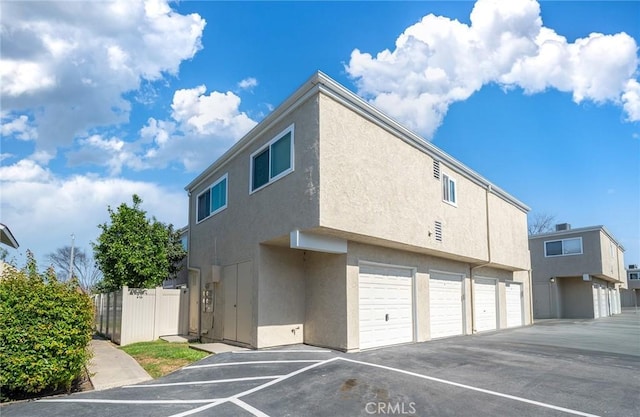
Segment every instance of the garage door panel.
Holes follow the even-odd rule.
[[[523,325],[522,290],[522,285],[515,283],[506,283],[505,289],[506,297],[506,309],[507,327],[518,327]]]
[[[495,330],[497,327],[497,303],[496,280],[487,278],[482,278],[476,277],[474,280],[474,296],[473,300],[474,306],[475,323],[476,331],[480,331]]]
[[[429,284],[430,326],[431,339],[459,335],[463,334],[463,290],[462,277],[458,275],[449,275],[445,274],[431,273]]]
[[[364,349],[409,342],[413,341],[413,275],[412,270],[399,268],[387,268],[366,266],[360,268],[359,285],[359,303],[360,349]]]

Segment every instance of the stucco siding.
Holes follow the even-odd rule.
[[[487,259],[485,190],[441,163],[441,172],[446,173],[456,180],[458,200],[457,208],[443,201],[441,180],[433,177],[433,158],[326,96],[320,94],[320,222],[322,226],[368,237],[377,238],[480,260]],[[442,222],[442,242],[436,241],[434,226],[436,221]]]
[[[260,245],[260,267],[258,285],[257,334],[257,348],[281,345],[303,343],[304,339],[305,305],[304,252],[281,247]]]
[[[247,257],[253,257],[257,243],[266,241],[285,235],[295,228],[310,228],[318,225],[318,146],[317,100],[310,99],[287,117],[262,133],[257,140],[214,172],[196,188],[192,190],[189,200],[190,214],[190,266],[205,269],[217,260],[223,264],[231,263]],[[292,124],[294,125],[294,171],[251,195],[249,191],[250,171],[250,155]],[[198,223],[196,221],[197,195],[226,173],[228,177],[228,196],[226,209]]]
[[[562,301],[561,306],[561,313],[560,317],[565,318],[594,318],[594,312],[592,290],[592,281],[583,281],[581,277],[565,277],[557,281],[559,297]]]
[[[314,252],[304,252],[305,299],[305,315],[304,338],[305,343],[318,346],[330,347],[344,350],[348,350],[347,324],[346,255],[329,254]]]
[[[580,232],[564,234],[557,236],[552,235],[537,237],[530,239],[529,244],[531,255],[531,263],[534,276],[534,281],[542,283],[553,277],[580,276],[585,273],[594,274],[602,274],[602,266],[600,238],[598,230],[590,232]],[[545,242],[563,239],[569,239],[582,236],[583,248],[583,253],[574,255],[545,257],[544,247]]]
[[[189,267],[200,270],[201,285],[212,280],[212,265],[230,265],[249,260],[255,261],[260,259],[259,243],[287,235],[295,228],[310,228],[318,225],[318,146],[317,100],[311,98],[286,117],[259,134],[256,140],[212,172],[190,191],[189,200],[190,242]],[[294,128],[294,171],[252,194],[249,189],[251,154],[267,143],[292,124]],[[225,173],[227,177],[227,208],[200,222],[196,222],[197,208],[197,196]],[[259,291],[262,269],[257,267],[252,270],[251,306],[251,322],[253,327],[250,344],[255,345],[259,343],[277,343],[270,334],[287,333],[281,329],[270,333],[264,328],[257,333],[259,314]],[[213,337],[210,332],[206,337],[221,339],[224,320],[224,306],[221,292],[222,284],[216,284],[214,288],[217,293],[213,316]],[[289,331],[283,341],[289,340],[293,334]],[[297,340],[303,336],[301,331],[293,338]],[[268,311],[263,312],[269,321]]]
[[[520,210],[515,209],[512,205],[493,194],[489,193],[488,197],[489,215],[489,227],[491,255],[491,262],[499,265],[526,270],[530,270],[531,258],[528,248],[527,225],[527,214]]]

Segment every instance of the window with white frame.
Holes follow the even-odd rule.
[[[197,196],[197,223],[224,210],[227,206],[227,201],[228,189],[227,184],[229,175],[225,174],[204,191]]]
[[[572,255],[579,255],[583,253],[582,238],[578,237],[579,238],[572,238],[549,241],[544,242],[545,248],[545,257],[559,256]]]
[[[443,199],[443,201],[447,202],[456,206],[457,202],[457,194],[456,181],[447,174],[442,174]]]
[[[629,279],[632,280],[640,280],[640,273],[636,272],[630,272],[629,275]]]
[[[294,135],[293,124],[284,131],[278,135],[267,144],[251,155],[250,176],[250,192],[254,192],[269,184],[279,179],[293,171],[294,141]]]

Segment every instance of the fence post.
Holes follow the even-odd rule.
[[[111,331],[111,316],[110,312],[112,305],[112,292],[110,292],[106,294],[107,298],[106,317],[106,327],[105,336],[109,339],[111,339],[110,333]]]
[[[162,293],[163,287],[155,287],[154,309],[154,313],[153,318],[154,323],[153,332],[153,340],[157,340],[159,337],[160,330],[161,304],[163,295]]]
[[[129,287],[125,285],[121,289],[121,305],[120,328],[120,345],[123,346],[129,343],[130,329],[132,317],[129,317],[129,303],[131,298],[129,292]]]

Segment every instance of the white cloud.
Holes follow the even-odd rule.
[[[622,106],[629,121],[640,121],[640,85],[634,77],[638,68],[637,45],[634,39],[624,33],[609,35],[594,33],[570,43],[552,29],[544,27],[540,15],[540,6],[535,0],[515,0],[507,2],[496,0],[478,0],[470,16],[471,26],[443,17],[427,15],[419,22],[409,27],[397,38],[394,51],[385,50],[374,55],[355,49],[346,68],[349,75],[356,81],[358,92],[380,108],[430,139],[441,123],[451,103],[465,100],[488,83],[498,83],[508,88],[518,87],[529,93],[537,93],[552,88],[571,93],[577,103],[587,100],[598,103],[611,102]]]
[[[622,98],[623,105],[626,112],[630,121],[636,121],[640,120],[640,83],[636,80],[629,80],[625,86],[625,89]]]
[[[107,205],[115,208],[123,202],[131,205],[131,196],[136,192],[143,200],[142,208],[160,221],[180,227],[187,223],[187,195],[182,189],[170,190],[153,183],[115,178],[104,178],[87,175],[64,178],[56,177],[47,169],[30,160],[21,160],[13,165],[0,168],[0,185],[2,189],[1,209],[3,222],[9,226],[19,243],[21,252],[30,248],[39,259],[44,260],[45,256],[59,247],[70,243],[70,234],[74,233],[76,237],[76,244],[86,251],[92,251],[89,242],[95,241],[99,233],[98,224],[108,221]]]
[[[150,167],[143,162],[137,154],[139,148],[139,144],[126,142],[119,138],[115,137],[105,138],[100,135],[96,134],[87,138],[79,140],[80,148],[79,150],[68,152],[66,155],[69,165],[73,166],[93,164],[107,167],[111,176],[116,176],[121,174],[124,167],[128,167],[138,171]]]
[[[156,168],[165,168],[174,163],[180,164],[189,172],[201,171],[258,123],[239,110],[241,99],[231,91],[225,93],[214,91],[207,94],[206,86],[202,85],[191,89],[183,89],[175,91],[172,105],[171,120],[162,120],[151,117],[139,131],[139,137],[130,141],[114,136],[108,137],[97,134],[76,140],[80,148],[66,153],[68,164],[73,166],[94,164],[107,167],[111,176],[120,175],[125,167],[137,171]]]
[[[12,165],[0,167],[0,181],[5,182],[22,182],[26,181],[34,183],[50,182],[53,176],[49,170],[40,166],[34,161],[26,159],[23,159]],[[3,201],[7,196],[3,187]]]
[[[37,138],[37,130],[31,125],[30,125],[28,116],[24,115],[19,115],[21,116],[15,117],[8,121],[3,120],[0,130],[1,136],[12,136],[20,140],[26,140],[24,141],[32,140]]]
[[[142,83],[160,80],[167,74],[177,74],[181,62],[192,58],[201,47],[201,37],[206,22],[197,14],[183,15],[174,12],[165,0],[134,1],[130,0],[118,0],[107,2],[91,2],[89,8],[86,2],[0,2],[2,55],[0,62],[2,81],[3,109],[15,113],[35,108],[33,124],[37,130],[36,148],[53,154],[59,146],[70,145],[75,137],[95,127],[106,126],[128,121],[131,103],[123,98],[123,94],[137,90]]]
[[[162,167],[173,161],[179,161],[187,171],[197,171],[206,167],[258,123],[239,110],[241,98],[231,92],[224,93],[215,91],[206,94],[206,86],[202,85],[191,89],[182,89],[175,92],[172,104],[172,120],[158,120],[151,117],[140,132],[140,143],[152,143],[146,149],[142,160],[151,166]]]
[[[238,83],[238,87],[241,89],[246,90],[250,90],[258,85],[258,80],[252,77],[248,78],[244,79]]]

